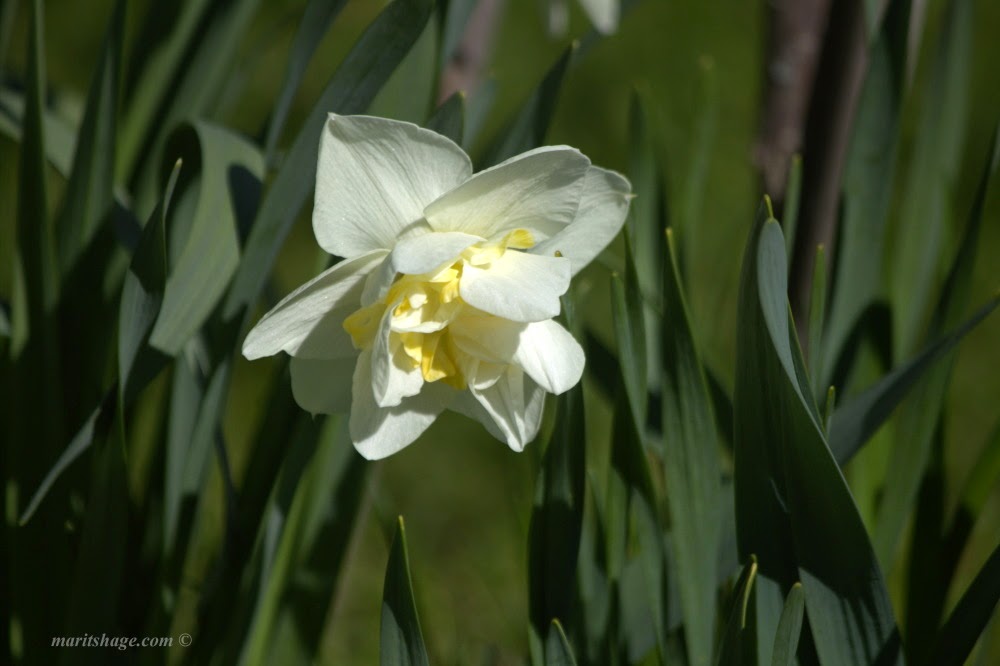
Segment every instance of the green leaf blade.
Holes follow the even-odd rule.
[[[386,569],[381,618],[380,647],[380,665],[385,666],[428,666],[429,662],[422,636],[413,596],[403,520],[399,517],[396,533]]]

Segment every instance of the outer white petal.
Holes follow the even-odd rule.
[[[328,360],[292,358],[290,365],[291,381],[293,396],[300,407],[313,414],[345,413],[350,412],[352,376],[357,360],[355,356],[347,358]]]
[[[466,180],[472,172],[471,162],[462,149],[445,137],[410,123],[366,116],[339,116],[331,113],[322,133],[317,170],[313,227],[317,240],[323,249],[335,255],[351,257],[376,249],[390,249],[407,226],[420,224],[425,206]]]
[[[392,250],[391,258],[395,272],[416,275],[428,273],[448,263],[454,262],[465,249],[476,243],[484,241],[484,238],[460,232],[432,232],[399,241]]]
[[[536,382],[547,392],[561,394],[576,385],[582,376],[585,363],[585,356],[582,348],[572,335],[556,321],[549,320],[530,324],[521,332],[518,347],[513,360]]]
[[[516,251],[508,251],[484,270],[467,264],[464,268],[460,288],[461,297],[470,305],[491,314],[515,321],[524,322],[539,321],[552,318],[560,313],[560,297],[568,290],[571,277],[571,266],[569,260],[559,257],[537,255]]]
[[[434,421],[437,417],[454,399],[456,392],[440,382],[426,385],[419,395],[408,398],[396,407],[382,408],[376,404],[372,390],[370,352],[362,352],[354,372],[350,421],[350,434],[356,448],[362,456],[370,460],[383,458],[400,450],[416,440]]]
[[[366,276],[385,255],[386,251],[376,251],[340,263],[300,287],[286,297],[261,319],[250,332],[244,342],[242,352],[245,357],[251,360],[285,351],[293,356],[302,353],[313,358],[336,358],[354,354],[350,338],[336,323],[359,307]]]
[[[394,303],[385,311],[371,353],[371,369],[372,383],[371,390],[377,404],[381,407],[393,407],[399,405],[404,398],[416,395],[421,392],[424,382],[420,367],[414,367],[399,344],[392,344],[391,328],[392,312],[399,303]]]
[[[518,366],[508,366],[505,376],[488,388],[483,390],[470,389],[471,393],[492,419],[510,448],[519,452],[536,436],[541,422],[542,409],[544,402],[544,393]]]
[[[489,238],[514,229],[525,228],[534,232],[539,240],[552,236],[573,220],[579,205],[586,172],[590,164],[589,159],[572,147],[556,146],[539,148],[522,154],[475,175],[460,186],[448,192],[426,207],[424,212],[427,220],[434,229],[441,231],[460,231]]]
[[[618,173],[591,166],[586,175],[584,190],[577,216],[571,224],[554,236],[538,244],[529,251],[535,254],[554,255],[557,251],[572,262],[572,274],[576,274],[598,255],[619,232],[626,218],[632,196],[630,182]]]

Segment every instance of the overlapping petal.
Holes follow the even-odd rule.
[[[379,249],[390,250],[407,227],[421,224],[424,206],[468,180],[472,172],[471,162],[463,150],[447,138],[413,124],[366,116],[340,116],[331,113],[322,136],[318,162],[313,227],[317,241],[324,250],[338,256],[351,257]]]
[[[348,335],[334,325],[357,307],[368,274],[387,253],[384,251],[375,251],[341,262],[300,287],[286,297],[260,320],[244,341],[242,352],[245,357],[252,360],[284,351],[294,356],[300,353],[311,358],[335,358],[354,354]],[[323,332],[324,336],[312,336],[318,328]]]
[[[592,166],[587,171],[579,210],[573,222],[555,235],[531,248],[531,253],[551,256],[557,252],[571,261],[573,276],[591,262],[610,242],[620,231],[627,216],[632,196],[630,182],[618,173]]]
[[[469,265],[465,266],[460,287],[462,297],[469,305],[499,317],[519,322],[539,321],[557,316],[560,311],[560,297],[568,290],[571,277],[571,265],[568,259],[552,256],[545,256],[515,251],[508,251],[484,269]]]
[[[513,359],[541,388],[550,393],[561,394],[576,385],[582,376],[585,362],[585,356],[582,348],[572,335],[559,323],[551,319],[545,321],[530,323],[520,333],[518,346]]]
[[[530,230],[539,240],[551,237],[573,221],[578,209],[590,160],[576,149],[562,146],[535,149],[512,158],[496,166],[478,173],[461,185],[428,204],[424,213],[431,227],[439,231],[458,231],[490,238],[521,228]]]
[[[480,390],[471,387],[470,392],[501,433],[510,448],[519,452],[536,436],[540,427],[544,400],[544,391],[517,366],[511,364],[501,378],[488,388]],[[482,412],[470,409],[472,417],[483,421]]]
[[[442,384],[427,384],[418,395],[407,398],[395,407],[385,408],[377,404],[372,390],[371,353],[366,351],[360,355],[353,377],[351,409],[349,427],[351,438],[360,454],[370,460],[381,459],[398,451],[415,441],[451,403],[455,396],[455,391]]]
[[[424,381],[420,368],[414,366],[399,343],[398,338],[391,335],[392,311],[398,303],[388,308],[381,321],[371,354],[372,392],[378,407],[394,407],[400,404],[404,398],[416,395],[421,391]]]

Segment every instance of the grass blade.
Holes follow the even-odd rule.
[[[758,572],[758,562],[752,554],[744,567],[734,589],[727,621],[717,654],[716,665],[721,666],[740,666],[753,664],[753,636],[746,631],[751,596]]]
[[[453,94],[438,107],[427,121],[426,127],[447,137],[461,146],[465,123],[465,108],[466,96],[464,92],[459,91]]]

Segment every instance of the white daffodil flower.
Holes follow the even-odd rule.
[[[384,458],[413,442],[447,408],[478,420],[495,436],[519,452],[538,433],[545,393],[561,394],[580,381],[585,355],[576,340],[554,319],[560,312],[560,296],[568,290],[571,277],[593,259],[621,229],[631,199],[630,184],[622,175],[593,166],[577,149],[561,146],[534,149],[473,175],[469,156],[451,140],[413,124],[366,116],[331,116],[321,136],[312,229],[321,248],[345,259],[288,295],[257,323],[244,342],[243,353],[250,360],[284,351],[291,355],[292,392],[299,405],[313,413],[350,412],[350,433],[357,450],[368,459]]]

